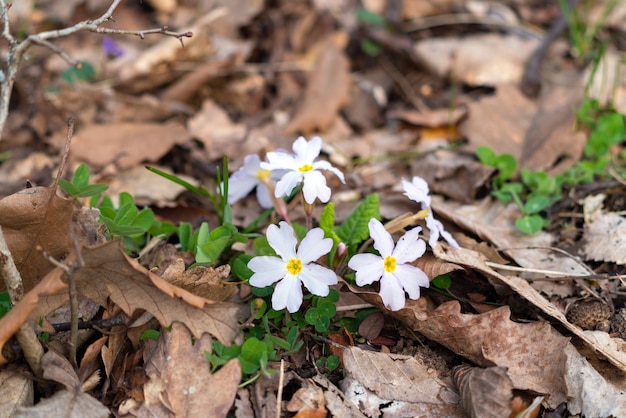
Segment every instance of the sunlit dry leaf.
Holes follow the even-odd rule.
[[[442,78],[449,78],[473,85],[487,85],[491,86],[509,83],[515,84],[521,79],[526,61],[538,45],[538,39],[523,38],[513,34],[505,35],[490,33],[447,38],[433,37],[420,41],[415,45],[414,50],[417,55],[431,72]]]
[[[322,418],[326,417],[327,412],[325,406],[324,394],[320,387],[313,385],[301,388],[296,391],[287,404],[286,410],[290,412],[299,412],[296,416],[304,418],[305,417],[322,417]]]
[[[392,110],[387,113],[387,118],[392,118],[399,119],[412,124],[420,126],[432,128],[445,127],[450,127],[456,125],[461,119],[467,115],[467,109],[463,107],[464,108],[446,109],[433,109],[428,112],[424,112],[416,110]]]
[[[360,406],[361,410],[370,416],[385,416],[385,412],[398,416],[440,416],[461,417],[465,416],[458,406],[460,399],[452,388],[452,381],[445,382],[434,369],[427,365],[418,357],[367,351],[352,346],[344,351],[344,379],[341,384],[348,398]]]
[[[101,167],[114,162],[119,168],[130,168],[144,161],[156,161],[164,155],[176,144],[186,143],[191,137],[182,124],[174,123],[118,123],[116,124],[94,124],[77,131],[72,143],[72,157],[80,161],[84,161],[92,165]]]
[[[60,383],[66,388],[54,394],[52,397],[44,399],[32,407],[18,409],[14,417],[39,417],[44,418],[52,416],[61,416],[71,418],[94,417],[110,417],[110,410],[93,397],[85,393],[80,390],[80,382],[73,368],[68,360],[51,350],[44,354],[42,361],[43,377]]]
[[[16,369],[3,368],[0,372],[0,410],[5,417],[13,416],[15,409],[20,406],[29,406],[33,404],[34,400],[34,383],[27,370],[27,366]]]
[[[36,187],[23,190],[0,200],[0,221],[7,244],[23,280],[25,290],[32,289],[40,279],[46,275],[54,266],[42,255],[42,250],[57,260],[63,260],[73,247],[70,229],[74,207],[73,201],[57,196],[55,188]],[[0,289],[4,288],[4,283],[0,283]]]
[[[305,93],[305,97],[293,119],[284,127],[284,134],[294,134],[299,132],[306,135],[314,131],[324,131],[329,128],[337,116],[339,111],[348,102],[351,82],[349,72],[349,61],[333,39],[329,38],[325,41],[312,72]]]
[[[175,286],[182,288],[195,295],[214,301],[227,301],[231,299],[237,291],[236,286],[228,285],[223,283],[230,276],[230,265],[225,265],[214,268],[202,266],[197,266],[185,271],[185,262],[181,259],[177,259],[174,263],[170,265],[162,275],[162,279]]]
[[[590,222],[585,222],[584,231],[584,236],[585,244],[583,250],[587,258],[592,260],[614,262],[621,265],[626,264],[626,218],[616,213],[610,212],[606,213],[602,212],[593,216]]]
[[[2,348],[11,337],[21,327],[31,314],[39,305],[39,300],[47,295],[54,295],[67,288],[67,285],[61,279],[63,273],[61,269],[56,269],[51,272],[26,294],[23,299],[6,314],[0,321],[0,364],[7,361],[1,354]]]
[[[503,307],[481,314],[461,314],[458,301],[451,301],[443,304],[433,311],[428,311],[426,321],[415,320],[407,322],[411,327],[428,338],[440,343],[456,353],[465,357],[482,367],[499,366],[508,368],[508,374],[513,382],[515,388],[533,391],[550,396],[552,405],[557,405],[565,400],[567,391],[563,377],[566,358],[562,353],[569,340],[555,333],[548,322],[540,322],[524,324],[516,323],[510,320],[510,308]]]
[[[83,250],[84,267],[77,268],[73,273],[78,292],[106,307],[109,299],[117,305],[129,316],[137,309],[146,310],[156,317],[163,326],[167,327],[175,321],[183,323],[189,328],[194,336],[198,338],[206,331],[228,346],[239,333],[237,324],[239,316],[243,315],[242,306],[226,303],[215,303],[171,285],[152,273],[124,254],[119,242],[112,241],[99,246]],[[45,302],[46,310],[61,304],[65,301],[56,297]]]
[[[146,371],[150,379],[144,387],[145,402],[135,413],[147,413],[166,416],[172,413],[176,416],[190,416],[225,417],[233,402],[241,377],[241,371],[238,359],[231,360],[214,374],[210,374],[210,364],[203,351],[211,351],[211,339],[206,335],[192,343],[191,335],[182,324],[174,324],[170,332],[162,332],[157,347],[150,358],[146,360]],[[167,398],[162,397],[162,393],[167,393]]]
[[[471,418],[495,418],[506,417],[511,414],[511,408],[510,404],[512,396],[513,384],[507,374],[507,370],[502,367],[490,367],[485,369],[463,365],[454,369],[453,379],[459,391],[465,409]]]
[[[455,264],[442,261],[436,257],[431,253],[425,253],[424,255],[413,262],[409,263],[419,268],[425,272],[428,277],[432,279],[432,278],[458,270],[462,270],[463,267]]]
[[[570,323],[562,312],[549,302],[526,281],[514,276],[508,276],[502,275],[494,271],[486,265],[479,254],[469,250],[463,249],[459,249],[452,251],[447,251],[443,246],[439,246],[435,249],[435,253],[440,259],[469,267],[478,271],[494,280],[498,280],[507,285],[518,294],[548,315],[557,320],[571,332],[580,338],[595,351],[601,354],[613,364],[621,370],[626,372],[626,359],[623,354],[597,343],[578,327]],[[537,332],[542,331],[542,325],[538,324],[516,324],[520,326],[532,326],[538,328]],[[499,309],[482,315],[492,315],[496,312],[500,311],[504,308]],[[517,385],[518,381],[511,375],[513,382]],[[551,345],[557,345],[555,340]],[[550,339],[555,339],[553,335]],[[555,367],[554,363],[551,367]]]

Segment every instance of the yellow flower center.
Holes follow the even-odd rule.
[[[258,180],[263,182],[267,181],[270,177],[271,176],[271,172],[269,170],[259,169],[256,174],[256,176]]]
[[[295,276],[296,276],[301,272],[303,265],[302,267],[302,263],[300,260],[296,258],[291,258],[293,259],[290,259],[286,266],[287,271],[291,274]]]
[[[394,271],[395,271],[396,267],[396,258],[395,258],[391,256],[387,256],[384,260],[384,270],[390,273]]]
[[[312,166],[308,164],[305,164],[300,167],[297,169],[301,172],[306,172],[314,170]]]

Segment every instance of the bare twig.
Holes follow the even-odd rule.
[[[193,36],[192,32],[175,32],[168,30],[167,26],[155,29],[139,30],[131,30],[104,28],[99,26],[112,19],[113,13],[122,0],[113,0],[106,12],[97,19],[83,21],[67,28],[42,32],[27,36],[24,40],[20,41],[13,36],[10,31],[8,14],[11,4],[4,0],[0,0],[0,19],[3,25],[1,36],[9,42],[9,51],[7,55],[6,74],[0,70],[0,140],[8,115],[10,98],[16,76],[25,53],[34,45],[40,45],[48,48],[75,67],[81,64],[59,48],[48,40],[68,36],[80,31],[88,31],[96,33],[131,35],[139,36],[143,40],[147,34],[160,34],[177,38],[184,47],[183,38]]]

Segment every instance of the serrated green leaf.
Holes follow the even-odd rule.
[[[363,199],[363,201],[356,209],[335,231],[341,240],[348,246],[350,254],[360,242],[366,240],[369,236],[369,230],[368,226],[370,219],[374,218],[380,220],[379,209],[379,195],[375,193]]]

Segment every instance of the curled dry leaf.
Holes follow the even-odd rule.
[[[76,269],[73,275],[79,293],[93,300],[102,306],[106,306],[109,299],[117,305],[129,316],[138,308],[150,312],[162,325],[166,327],[177,321],[185,324],[196,338],[200,338],[204,332],[209,333],[219,339],[223,344],[229,345],[239,333],[237,320],[244,315],[243,307],[235,304],[214,302],[192,294],[185,290],[172,285],[150,272],[126,255],[117,241],[111,241],[104,244],[83,250],[84,266]],[[64,303],[68,298],[64,295],[59,295],[45,301],[37,313],[42,316]]]
[[[193,342],[189,332],[182,324],[173,324],[171,332],[162,332],[157,344],[153,351],[147,354],[145,370],[149,378],[144,387],[145,402],[137,406],[132,399],[120,410],[125,410],[135,416],[170,416],[190,416],[225,417],[234,400],[241,377],[241,369],[237,358],[230,361],[214,374],[210,374],[210,365],[203,352],[211,350],[211,340],[207,334]]]
[[[23,190],[0,200],[0,221],[6,241],[15,263],[22,277],[25,291],[30,290],[54,267],[42,254],[42,250],[57,260],[63,260],[71,250],[73,246],[70,230],[74,205],[72,201],[58,196],[54,187],[35,187]],[[4,288],[4,283],[0,283],[0,289]]]
[[[412,328],[430,339],[438,342],[460,355],[483,367],[500,366],[508,368],[508,374],[517,389],[532,391],[550,396],[550,404],[555,406],[566,400],[567,390],[564,379],[565,356],[563,351],[569,340],[553,331],[549,323],[541,322],[522,324],[510,321],[510,308],[504,307],[480,314],[464,314],[460,312],[460,305],[456,300],[442,304],[433,311],[426,311],[426,320],[403,318]]]
[[[35,417],[60,416],[72,418],[87,417],[110,417],[110,410],[93,397],[81,391],[81,384],[76,373],[68,360],[51,350],[44,354],[42,361],[43,374],[44,378],[61,383],[65,388],[56,393],[51,397],[40,401],[36,406],[25,408],[18,408],[17,412],[11,416],[18,417]]]
[[[465,409],[471,418],[493,418],[506,417],[511,414],[511,408],[510,404],[512,396],[513,384],[507,374],[507,370],[502,367],[490,367],[486,369],[465,365],[454,368],[453,380],[458,389]]]
[[[1,352],[5,344],[25,322],[34,310],[38,308],[40,298],[49,295],[54,295],[67,288],[67,286],[61,278],[63,273],[59,268],[50,272],[47,276],[25,295],[23,299],[8,312],[0,321],[0,364],[6,363],[6,359],[2,356]]]
[[[185,271],[185,262],[179,258],[167,268],[161,277],[164,280],[173,285],[184,289],[193,294],[212,301],[226,301],[231,299],[238,290],[235,286],[224,285],[222,282],[228,278],[230,273],[230,265],[225,265],[214,268],[202,266],[197,266]]]

